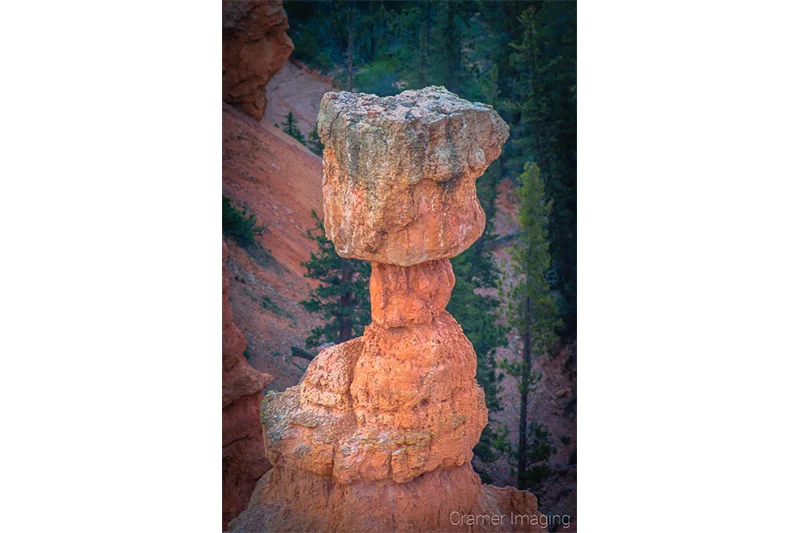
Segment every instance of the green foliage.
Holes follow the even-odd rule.
[[[361,92],[375,94],[379,96],[386,96],[398,93],[397,83],[399,82],[396,65],[393,60],[383,59],[363,66],[360,70],[354,77],[354,86]]]
[[[283,131],[305,145],[306,143],[304,136],[300,131],[297,125],[296,119],[291,111],[290,111],[286,118],[285,122],[282,123]]]
[[[518,69],[517,97],[505,105],[519,119],[509,159],[510,168],[516,170],[531,159],[538,164],[545,184],[545,192],[553,201],[551,221],[554,285],[559,293],[559,314],[565,320],[567,332],[575,330],[576,324],[577,281],[576,269],[577,253],[576,240],[577,218],[577,106],[576,51],[577,45],[576,2],[545,2],[544,4],[528,7],[519,17],[521,35],[511,44],[513,51],[509,59]]]
[[[255,214],[249,214],[244,211],[240,211],[232,205],[231,200],[227,197],[223,196],[222,201],[222,215],[223,233],[228,236],[233,237],[241,247],[246,248],[256,244],[255,238],[263,233],[264,227],[257,225]]]
[[[474,265],[470,260],[469,253],[452,259],[456,279],[456,283],[447,309],[458,321],[467,337],[474,346],[478,360],[477,381],[485,390],[487,407],[493,412],[501,410],[498,396],[500,378],[497,373],[494,355],[497,347],[506,345],[508,329],[498,322],[500,303],[497,298],[484,293],[480,294],[475,292],[485,281],[490,274],[482,272],[473,277],[467,275]],[[493,271],[495,266],[490,264]]]
[[[534,163],[527,163],[519,179],[519,216],[521,235],[512,252],[512,266],[518,280],[510,289],[509,308],[509,317],[511,324],[521,335],[523,346],[523,356],[521,360],[510,362],[505,358],[501,367],[517,381],[520,394],[520,439],[516,450],[518,470],[518,488],[539,489],[542,480],[550,474],[545,462],[551,453],[547,434],[538,423],[528,424],[528,399],[543,376],[532,368],[532,359],[546,353],[556,338],[556,330],[561,324],[556,303],[556,294],[552,286],[548,233],[547,228],[553,201],[546,199],[544,184],[538,166]]]
[[[307,270],[305,276],[320,281],[320,286],[313,290],[309,298],[299,303],[310,312],[320,314],[328,321],[322,326],[315,327],[306,341],[306,346],[310,348],[324,342],[343,342],[354,336],[362,335],[365,326],[369,324],[371,316],[368,281],[370,274],[370,264],[365,261],[341,258],[336,252],[332,242],[325,237],[324,224],[315,211],[311,211],[316,223],[315,232],[308,230],[308,236],[318,244],[318,252],[312,252],[310,260],[302,264]]]
[[[516,380],[519,394],[528,394],[534,391],[537,385],[541,380],[543,376],[539,373],[527,367],[524,361],[515,361],[511,362],[505,359],[499,365],[501,369]]]
[[[512,287],[510,315],[512,326],[521,332],[528,331],[532,353],[538,355],[544,354],[556,339],[556,329],[561,326],[556,300],[557,294],[553,288],[553,275],[551,264],[548,224],[553,202],[546,199],[544,183],[538,165],[534,163],[527,163],[523,172],[519,177],[520,182],[519,195],[520,202],[518,215],[522,232],[512,252],[512,263],[515,272],[521,277],[521,281]],[[526,315],[526,301],[530,306],[529,316]]]
[[[517,486],[530,490],[541,497],[540,492],[544,481],[555,473],[548,465],[547,462],[551,456],[555,454],[556,450],[552,445],[550,433],[546,431],[542,425],[538,423],[533,423],[528,426],[529,430],[527,442],[528,444],[526,452],[527,466],[525,472],[518,474],[520,481]]]
[[[261,297],[261,304],[264,309],[268,310],[277,316],[281,316],[286,318],[292,321],[297,326],[297,322],[292,314],[282,308],[272,301],[270,297],[265,295]]]
[[[311,28],[307,29],[305,25],[299,25],[295,27],[293,22],[292,25],[294,31],[290,31],[295,49],[293,56],[307,65],[312,68],[322,72],[330,72],[337,66],[331,54],[328,43],[319,39],[320,32],[313,31]]]
[[[455,92],[459,92],[461,83],[469,76],[464,50],[470,46],[471,32],[467,22],[475,13],[476,4],[464,2],[356,2],[353,22],[354,44],[355,90],[383,95],[399,93],[398,83],[410,88],[420,88],[431,84],[442,85]],[[294,57],[343,81],[347,77],[342,75],[347,63],[348,2],[326,1],[313,3],[285,1],[284,5],[293,23],[289,33],[295,45]]]
[[[316,154],[321,156],[323,152],[324,148],[318,133],[318,128],[315,123],[313,130],[310,132],[308,140],[306,144],[311,151]]]
[[[474,447],[473,452],[484,464],[492,463],[503,457],[512,454],[512,446],[508,437],[509,431],[506,425],[501,425],[498,429],[494,429],[491,418],[490,419],[490,424],[485,427],[480,437],[478,444]],[[494,481],[492,477],[484,470],[479,465],[473,464],[475,471],[480,475],[482,482],[488,484]]]

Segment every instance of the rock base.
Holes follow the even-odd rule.
[[[248,509],[230,524],[232,531],[239,533],[251,533],[256,531],[283,532],[418,532],[543,531],[544,516],[539,512],[535,496],[529,492],[483,485],[468,463],[451,469],[441,469],[421,475],[407,483],[383,482],[364,482],[344,485],[333,482],[331,478],[273,468],[259,481]]]

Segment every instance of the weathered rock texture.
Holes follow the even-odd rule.
[[[468,103],[439,87],[383,99],[362,95],[328,93],[319,116],[325,144],[325,224],[340,254],[372,260],[371,298],[373,322],[359,338],[323,350],[311,363],[300,385],[265,396],[261,413],[267,457],[275,467],[260,480],[249,508],[230,525],[238,532],[331,531],[477,531],[540,530],[541,517],[534,494],[482,485],[471,467],[472,450],[488,420],[484,394],[476,381],[476,355],[457,322],[445,309],[455,282],[449,257],[468,247],[483,229],[484,216],[475,196],[474,181],[498,155],[508,128],[490,107]],[[369,155],[375,141],[391,148]],[[512,515],[523,515],[528,519],[512,524]]]
[[[251,116],[259,120],[263,117],[266,107],[266,86],[269,81],[283,66],[295,47],[285,31],[290,27],[281,0],[223,0],[223,100],[238,107]]]
[[[258,372],[250,366],[244,357],[246,343],[243,335],[233,322],[232,313],[228,297],[229,283],[225,263],[227,248],[223,242],[222,350],[223,354],[222,405],[223,410],[222,453],[223,475],[223,531],[230,520],[246,508],[250,496],[259,478],[269,469],[270,465],[264,455],[262,429],[259,423],[259,407],[263,398],[263,390],[272,380],[271,376]]]
[[[440,87],[432,87],[419,91],[406,91],[396,96],[383,98],[373,95],[346,93],[328,93],[323,97],[318,122],[320,137],[325,145],[323,190],[325,201],[325,229],[340,255],[402,266],[456,256],[470,246],[485,229],[485,217],[476,195],[475,181],[499,155],[509,133],[508,126],[491,107],[462,100]]]

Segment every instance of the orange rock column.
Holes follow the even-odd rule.
[[[508,127],[491,107],[468,102],[441,88],[434,87],[386,98],[352,93],[327,93],[323,98],[318,125],[324,150],[325,229],[340,255],[372,261],[370,288],[373,321],[361,337],[325,349],[313,360],[299,386],[265,397],[261,411],[267,457],[274,466],[260,481],[248,510],[232,523],[236,531],[478,531],[541,530],[530,519],[539,516],[535,496],[528,492],[482,485],[471,467],[472,451],[489,419],[483,391],[476,381],[476,352],[446,308],[455,280],[449,259],[469,247],[483,231],[485,218],[475,193],[475,181],[498,155],[508,135]],[[528,518],[514,524],[512,514]]]

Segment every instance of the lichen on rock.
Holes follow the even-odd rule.
[[[405,91],[396,96],[381,98],[374,95],[347,93],[328,93],[324,95],[319,114],[318,127],[324,147],[325,231],[341,256],[403,266],[456,256],[470,246],[485,229],[485,216],[476,195],[475,181],[498,156],[509,134],[508,126],[490,106],[466,101],[441,87],[431,87],[418,91]]]

